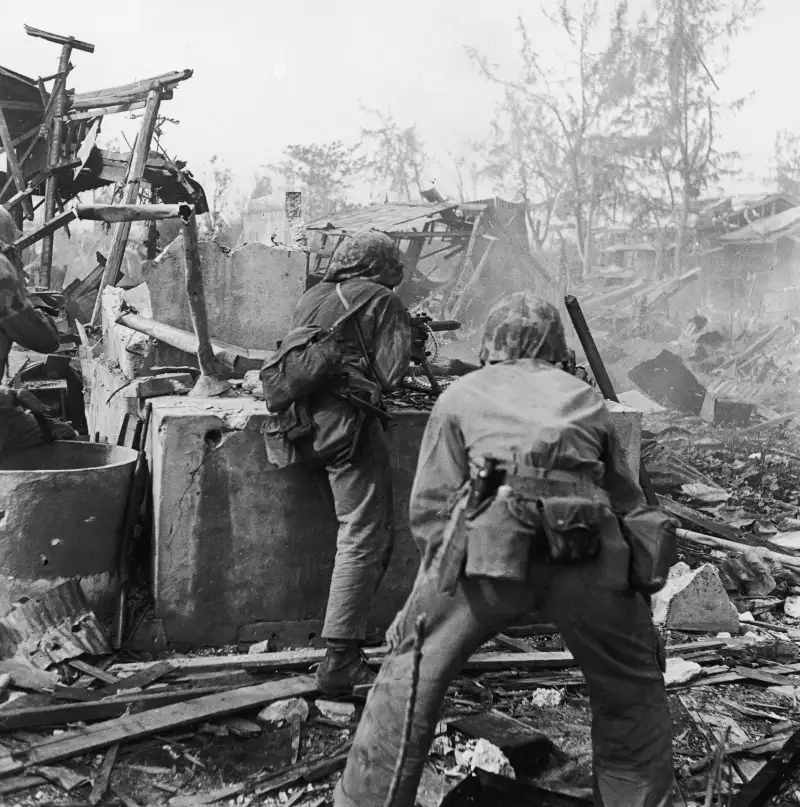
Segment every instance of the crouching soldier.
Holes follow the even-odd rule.
[[[424,556],[412,593],[388,633],[389,654],[370,693],[334,802],[339,807],[383,805],[399,756],[412,673],[417,620],[423,617],[425,629],[414,718],[394,807],[412,807],[446,690],[474,650],[523,614],[540,608],[555,622],[587,680],[591,700],[596,804],[608,807],[665,807],[671,803],[674,783],[669,715],[663,675],[663,650],[651,620],[646,594],[661,587],[674,552],[674,525],[655,508],[648,508],[624,461],[602,397],[587,384],[560,368],[568,359],[563,328],[556,308],[523,292],[500,302],[488,317],[480,355],[482,368],[453,383],[437,401],[424,435],[411,500],[411,528]],[[636,526],[660,525],[660,534],[641,556],[643,531]],[[648,574],[648,551],[660,544],[667,548]]]

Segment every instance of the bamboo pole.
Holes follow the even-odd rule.
[[[138,138],[131,156],[122,203],[124,205],[133,205],[136,201],[141,181],[147,162],[152,136],[156,125],[161,96],[161,86],[157,81],[150,90]],[[130,221],[120,221],[116,226],[104,276],[101,282],[90,323],[94,327],[100,313],[102,294],[107,284],[115,285],[118,281],[130,230]]]

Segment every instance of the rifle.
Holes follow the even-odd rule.
[[[435,321],[427,313],[410,317],[412,338],[411,349],[411,361],[421,367],[431,386],[432,395],[439,396],[442,391],[440,386],[433,375],[428,359],[432,352],[427,349],[427,342],[432,333],[459,330],[463,323],[454,320]]]

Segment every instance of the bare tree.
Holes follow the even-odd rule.
[[[781,189],[796,196],[800,196],[800,133],[787,130],[777,132],[774,147],[774,160],[776,171],[776,180]]]
[[[350,188],[352,178],[362,170],[362,160],[357,156],[357,146],[348,146],[339,140],[328,144],[290,145],[284,151],[284,159],[273,170],[283,175],[287,183],[302,191],[305,220],[310,221],[348,209],[347,192]]]
[[[614,193],[608,194],[620,174],[615,153],[619,130],[619,112],[634,91],[634,68],[626,25],[627,3],[623,0],[615,3],[610,29],[604,42],[598,46],[601,19],[598,0],[580,3],[569,0],[558,0],[555,16],[548,18],[554,32],[564,38],[571,54],[569,70],[543,65],[522,21],[518,21],[522,67],[519,77],[512,80],[501,78],[497,69],[473,49],[467,51],[483,76],[503,86],[506,92],[485,153],[491,176],[513,184],[521,201],[538,206],[543,212],[532,234],[539,245],[546,239],[556,206],[564,205],[571,211],[585,274],[590,268],[593,225]]]
[[[760,0],[654,0],[655,13],[651,18],[645,15],[640,19],[634,41],[638,62],[636,103],[630,109],[630,126],[640,134],[630,140],[637,145],[640,174],[650,181],[658,176],[666,187],[675,215],[676,234],[674,272],[680,274],[685,246],[688,216],[693,203],[708,185],[719,177],[734,155],[718,151],[716,124],[723,105],[718,99],[718,81],[726,66],[727,49],[731,40],[760,9]],[[740,108],[745,99],[740,99],[728,106],[734,110]]]
[[[362,170],[373,185],[382,187],[388,195],[401,198],[409,202],[413,201],[412,188],[418,197],[422,190],[421,179],[427,160],[427,156],[417,133],[416,126],[402,127],[391,116],[369,108],[362,107],[365,112],[377,120],[378,125],[374,128],[362,128],[360,145],[363,150]]]

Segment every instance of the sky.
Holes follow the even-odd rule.
[[[455,174],[448,154],[467,154],[469,142],[486,137],[501,90],[480,77],[465,53],[465,46],[473,46],[511,76],[517,48],[516,17],[521,14],[542,57],[556,64],[565,57],[549,30],[543,27],[536,0],[406,0],[394,4],[363,0],[265,0],[195,0],[191,3],[168,0],[144,4],[114,4],[104,0],[36,0],[2,0],[0,64],[34,78],[56,72],[59,46],[25,35],[23,23],[96,44],[94,55],[75,51],[70,86],[80,92],[109,87],[187,67],[195,72],[162,107],[163,113],[180,121],[162,141],[171,155],[187,161],[195,176],[203,182],[210,156],[217,153],[233,171],[237,189],[245,193],[259,168],[278,161],[286,145],[356,140],[362,127],[371,123],[362,105],[391,114],[401,126],[416,125],[427,150],[437,156],[425,178],[447,195],[456,193]],[[764,186],[777,129],[800,129],[800,109],[792,79],[800,17],[800,0],[764,0],[765,11],[732,46],[730,69],[717,80],[725,97],[753,94],[745,109],[721,127],[724,149],[742,152],[744,176],[735,183],[737,191]],[[131,143],[137,126],[124,115],[107,117],[103,133],[107,139],[123,129]],[[631,0],[635,9],[649,0]]]

